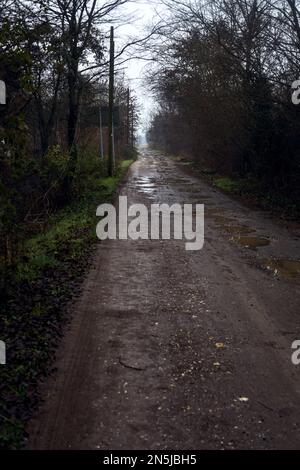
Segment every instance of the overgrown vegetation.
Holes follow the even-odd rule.
[[[149,81],[155,92],[159,97],[160,109],[153,117],[148,139],[153,145],[165,148],[169,152],[189,156],[224,177],[217,184],[228,189],[247,193],[250,189],[247,182],[255,180],[252,190],[256,189],[258,197],[273,205],[285,205],[288,211],[291,206],[300,213],[300,143],[299,130],[300,106],[292,103],[292,83],[300,77],[300,13],[298,0],[211,0],[207,2],[186,0],[181,1],[165,0],[170,12],[162,35],[164,39],[155,56],[158,67],[150,74]]]
[[[100,203],[111,200],[121,178],[134,157],[135,133],[138,115],[135,98],[123,83],[124,75],[116,75],[115,98],[119,112],[119,121],[114,130],[116,170],[113,176],[107,177],[107,157],[100,158],[100,148],[107,154],[107,131],[104,122],[100,147],[99,114],[100,106],[108,106],[108,53],[106,45],[106,34],[111,24],[119,18],[119,8],[127,1],[103,2],[95,0],[50,0],[45,2],[26,0],[3,0],[0,5],[0,80],[6,84],[6,103],[0,105],[0,340],[6,342],[8,364],[0,366],[0,448],[15,448],[23,443],[25,425],[36,403],[38,381],[48,373],[65,315],[65,305],[75,291],[81,275],[85,270],[91,244],[95,241],[96,208]]]
[[[98,155],[82,155],[79,159],[81,163],[77,176],[79,193],[70,204],[53,214],[45,225],[43,231],[26,240],[21,256],[10,271],[6,273],[6,283],[5,296],[1,300],[0,310],[1,326],[1,339],[7,343],[7,365],[0,368],[0,448],[19,448],[24,442],[26,423],[38,401],[38,382],[49,373],[49,368],[54,359],[57,342],[61,335],[63,322],[67,320],[65,305],[78,289],[82,275],[87,267],[92,244],[96,242],[95,226],[97,221],[95,214],[97,205],[103,202],[111,201],[118,185],[132,160],[122,161],[114,177],[105,177],[105,162],[100,161]]]
[[[70,202],[82,190],[77,175],[82,175],[79,154],[87,153],[87,148],[100,151],[99,108],[107,105],[108,95],[107,77],[108,73],[108,52],[106,47],[104,30],[113,20],[124,1],[118,0],[112,4],[93,0],[32,2],[28,0],[2,0],[0,7],[0,78],[6,85],[7,102],[0,109],[0,284],[5,277],[5,270],[14,265],[23,249],[23,241],[32,233],[43,228],[43,223],[54,212]],[[121,161],[133,149],[138,115],[135,98],[123,83],[121,75],[116,77],[115,98],[119,112],[119,124],[114,131],[116,159]],[[103,151],[107,153],[107,128],[103,128],[102,143]],[[84,174],[83,179],[88,185],[88,175]]]

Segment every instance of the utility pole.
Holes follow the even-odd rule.
[[[128,87],[127,92],[127,145],[129,148],[130,138],[130,90]]]
[[[101,104],[100,102],[99,109],[99,127],[100,145],[100,156],[102,160],[104,158],[103,141],[103,136],[102,119],[102,113]]]
[[[110,30],[110,53],[109,76],[109,97],[108,130],[109,137],[108,148],[108,172],[109,176],[112,176],[114,172],[114,144],[113,140],[114,138],[113,125],[113,121],[114,115],[113,117],[114,97],[114,30],[113,25]]]
[[[132,100],[131,113],[131,148],[134,149],[134,103]]]

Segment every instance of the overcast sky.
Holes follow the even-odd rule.
[[[131,24],[124,25],[116,29],[115,34],[116,52],[120,47],[120,45],[126,43],[129,37],[144,37],[149,30],[149,26],[156,23],[158,19],[157,13],[161,12],[164,7],[159,0],[152,0],[148,1],[144,0],[138,0],[129,3],[123,7],[128,14],[133,17]],[[144,83],[145,73],[145,69],[149,66],[149,62],[143,60],[133,59],[125,63],[126,68],[125,73],[129,83],[130,88],[134,91],[138,98],[141,110],[141,116],[140,133],[146,128],[150,113],[155,106],[155,102]]]

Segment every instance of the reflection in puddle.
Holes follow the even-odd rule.
[[[149,189],[154,189],[155,187],[155,185],[150,183],[146,184],[140,185],[138,185],[138,189],[143,189],[141,190],[146,189],[146,190]]]
[[[300,282],[300,261],[298,260],[271,259],[263,260],[263,266],[274,273],[274,275],[278,275],[286,279],[292,279],[296,280]]]
[[[138,191],[146,193],[152,193],[157,190],[156,189],[157,184],[152,181],[154,181],[153,178],[147,177],[139,177],[141,178],[137,178],[135,182],[135,185],[138,189]]]
[[[270,240],[265,238],[258,237],[244,236],[235,236],[231,238],[243,246],[247,248],[254,249],[261,247],[266,246],[270,244]]]

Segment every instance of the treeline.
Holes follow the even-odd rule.
[[[274,192],[277,202],[284,203],[288,201],[300,208],[300,106],[292,103],[292,83],[300,77],[300,2],[296,0],[209,0],[205,2],[198,0],[185,0],[181,2],[165,0],[170,13],[155,57],[159,67],[150,77],[153,89],[159,98],[160,109],[153,117],[148,136],[148,141],[173,153],[183,153],[199,160],[204,168],[241,178],[252,178],[263,193]]]
[[[99,106],[108,104],[108,34],[111,24],[119,16],[119,9],[125,2],[121,0],[102,2],[95,0],[53,0],[41,1],[19,0],[2,0],[0,7],[0,79],[6,83],[7,104],[0,107],[0,270],[14,264],[22,249],[22,242],[29,234],[42,229],[44,223],[52,212],[66,204],[72,198],[79,196],[82,183],[82,171],[94,171],[100,164],[105,174],[106,166],[100,162]],[[116,76],[115,101],[119,108],[120,124],[115,130],[115,150],[117,159],[127,156],[134,144],[137,115],[135,97],[129,96],[120,74]],[[103,140],[107,137],[104,129]]]

